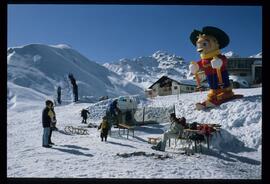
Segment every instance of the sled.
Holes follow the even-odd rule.
[[[235,99],[239,99],[243,97],[243,95],[237,94],[232,97],[231,98],[219,101],[219,103],[215,106],[211,107],[207,107],[202,103],[196,103],[196,110],[202,110],[214,108],[222,104],[230,101]]]
[[[67,134],[72,134],[85,135],[89,135],[87,129],[80,128],[76,128],[72,126],[66,126],[64,130]]]
[[[202,152],[202,143],[206,143],[208,150],[210,147],[210,139],[214,134],[222,136],[221,135],[220,129],[221,131],[221,126],[220,124],[206,123],[195,123],[195,126],[190,126],[189,128],[185,128],[181,137],[179,136],[175,138],[175,146],[174,148],[175,150],[178,140],[182,141],[183,140],[185,141],[184,152],[185,154],[189,154],[193,152],[195,153],[198,152],[198,148],[200,148],[200,152]],[[183,145],[183,141],[181,144]],[[192,148],[193,146],[194,148],[194,149]],[[169,144],[170,146],[170,141]]]

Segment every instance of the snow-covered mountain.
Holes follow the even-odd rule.
[[[61,44],[59,45],[53,45],[32,44],[24,46],[8,48],[8,81],[15,85],[32,89],[36,91],[50,96],[54,94],[56,87],[60,85],[63,90],[63,94],[64,98],[71,98],[70,84],[67,77],[69,73],[72,73],[77,81],[79,94],[79,99],[88,98],[96,98],[103,95],[114,96],[133,94],[142,94],[143,91],[120,76],[100,65],[88,59],[75,50],[66,45]]]
[[[115,96],[126,94],[139,94],[143,92],[142,88],[153,82],[160,76],[164,74],[175,78],[180,77],[185,78],[188,72],[187,65],[182,58],[159,51],[148,57],[141,57],[133,60],[123,59],[117,64],[104,64],[107,68],[89,60],[73,49],[66,45],[51,46],[38,44],[33,44],[20,47],[8,48],[7,132],[7,177],[50,177],[65,178],[70,177],[89,178],[157,178],[192,179],[261,179],[262,163],[261,155],[262,145],[262,88],[238,89],[233,90],[237,94],[244,94],[243,98],[227,102],[215,108],[203,111],[196,111],[194,104],[207,98],[207,92],[201,92],[157,97],[152,99],[141,98],[136,113],[136,120],[148,122],[154,121],[158,124],[147,124],[135,127],[135,136],[127,139],[125,135],[120,135],[118,129],[113,127],[107,142],[100,142],[100,132],[95,128],[81,127],[88,130],[89,135],[68,134],[65,130],[66,126],[80,127],[81,118],[80,114],[81,108],[87,108],[90,112],[88,123],[99,125],[112,98],[96,103],[70,103],[55,107],[58,131],[52,133],[52,141],[56,144],[50,149],[42,147],[42,135],[41,112],[44,107],[44,101],[53,94],[57,85],[61,85],[69,96],[68,89],[69,83],[67,79],[68,73],[73,73],[78,82],[80,99],[84,96],[100,96],[104,95]],[[151,149],[151,144],[147,143],[148,137],[160,137],[170,126],[169,115],[172,111],[179,117],[185,117],[188,123],[196,122],[203,123],[216,123],[221,125],[221,135],[216,134],[211,137],[210,150],[203,144],[203,152],[190,155],[181,154],[185,145],[179,140],[175,146],[175,140],[171,141],[171,147],[167,146],[165,152],[156,151]]]
[[[188,70],[187,64],[182,57],[177,56],[163,51],[157,51],[151,56],[145,56],[132,59],[122,59],[118,62],[114,63],[105,63],[103,66],[116,73],[123,76],[127,80],[131,82],[144,89],[150,86],[162,76],[165,75],[172,77],[176,79],[180,79],[187,78]]]
[[[239,58],[240,56],[232,51],[227,52],[222,54],[224,55],[228,58]]]
[[[228,58],[235,58],[246,57],[248,56],[241,56],[237,54],[232,51],[227,52],[222,54],[224,55]],[[248,57],[250,58],[262,58],[262,52],[258,52],[260,53],[250,56]]]
[[[250,58],[262,58],[262,52],[259,53],[255,55],[250,56]]]

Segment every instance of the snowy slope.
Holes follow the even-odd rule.
[[[25,45],[25,46],[10,48],[8,50],[8,81],[17,85],[30,88],[42,93],[50,96],[54,95],[56,87],[60,85],[64,91],[64,98],[71,98],[71,93],[69,87],[70,85],[67,77],[69,73],[73,74],[77,81],[79,92],[79,100],[86,96],[96,98],[103,95],[114,96],[129,94],[138,94],[142,93],[142,90],[127,81],[120,76],[100,65],[94,62],[89,60],[73,49],[66,45],[61,44],[53,46],[38,44]]]
[[[255,55],[249,56],[252,58],[262,58],[262,52],[259,53]]]
[[[105,63],[103,66],[107,67],[110,70],[122,76],[127,80],[144,89],[148,88],[150,86],[162,76],[165,75],[179,79],[187,78],[187,64],[184,59],[178,56],[162,51],[157,51],[151,56],[147,56],[131,59],[122,59],[116,63]]]
[[[91,109],[91,119],[87,121],[98,125],[109,100],[93,104],[84,103],[63,105],[55,107],[58,128],[61,132],[53,132],[52,141],[57,144],[51,149],[41,147],[42,128],[41,123],[41,112],[43,108],[43,95],[31,90],[14,85],[10,85],[13,91],[23,95],[16,96],[16,104],[8,108],[7,121],[7,177],[41,177],[115,178],[183,178],[188,179],[192,178],[217,179],[261,179],[261,138],[262,116],[262,88],[233,90],[238,94],[244,94],[244,98],[225,103],[219,107],[205,111],[194,111],[194,103],[206,99],[206,92],[202,92],[161,97],[150,99],[141,99],[140,108],[146,106],[146,116],[151,120],[150,114],[156,114],[159,124],[151,124],[136,128],[134,139],[131,135],[128,140],[125,135],[119,136],[118,129],[113,129],[107,143],[100,141],[99,132],[96,128],[88,128],[89,135],[68,135],[63,132],[65,126],[70,125],[76,127],[81,126],[80,109],[85,108]],[[180,154],[180,143],[175,148],[172,140],[172,147],[167,148],[165,153],[152,150],[147,142],[147,137],[160,136],[169,126],[169,121],[164,118],[175,104],[177,117],[185,116],[188,123],[195,121],[203,123],[218,123],[222,125],[221,136],[213,136],[211,143],[211,149],[207,150],[204,146],[202,154],[198,153],[190,156]],[[14,94],[9,92],[8,99],[14,100]],[[141,118],[140,110],[136,115]]]

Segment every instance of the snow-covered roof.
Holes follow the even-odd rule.
[[[153,87],[155,84],[160,83],[166,80],[171,80],[171,82],[173,81],[180,85],[186,85],[193,86],[197,86],[197,84],[195,80],[189,79],[182,79],[178,80],[172,77],[164,76],[163,76],[159,79],[148,88],[148,89]],[[201,84],[202,86],[207,87],[207,84]]]
[[[196,81],[188,79],[183,79],[179,81],[180,84],[187,85],[197,86],[197,85]]]

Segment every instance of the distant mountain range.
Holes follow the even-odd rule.
[[[121,95],[133,95],[137,94],[144,95],[144,90],[150,86],[162,76],[165,75],[173,78],[177,80],[188,78],[189,73],[188,68],[189,62],[186,62],[181,56],[177,56],[164,51],[158,51],[150,56],[143,56],[132,59],[122,59],[118,62],[112,63],[106,63],[102,65],[88,59],[69,46],[64,44],[54,45],[31,44],[19,47],[12,47],[8,48],[8,55],[7,59],[8,65],[8,82],[13,85],[8,85],[10,93],[14,95],[11,88],[15,85],[33,89],[40,93],[51,96],[55,95],[56,87],[61,85],[63,92],[63,98],[70,99],[72,95],[69,82],[67,77],[69,73],[73,74],[77,81],[79,89],[79,99],[96,99],[101,96],[115,97]],[[231,51],[224,54],[229,58],[232,57],[240,57]],[[249,57],[261,57],[261,53]]]
[[[127,80],[140,87],[144,89],[152,85],[152,83],[159,79],[161,76],[165,75],[173,77],[177,79],[183,79],[187,78],[188,70],[188,63],[186,63],[182,57],[178,56],[162,51],[157,51],[151,56],[146,56],[133,59],[122,59],[116,63],[106,63],[102,65],[112,71],[122,76]]]

